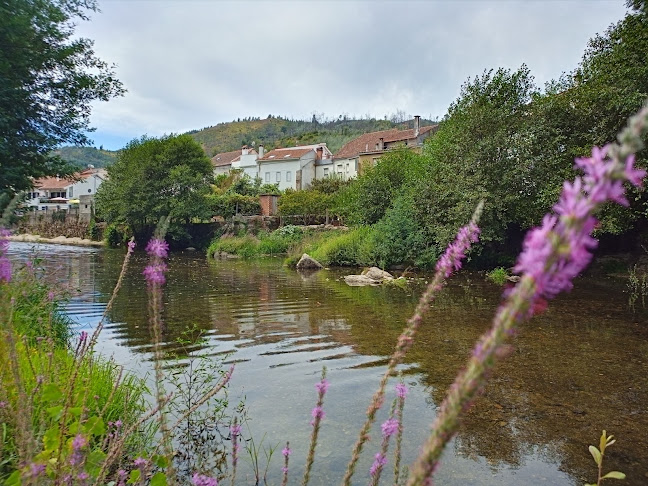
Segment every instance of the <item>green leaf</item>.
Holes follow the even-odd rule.
[[[5,482],[5,486],[20,486],[21,484],[21,474],[20,470],[16,470],[9,476]]]
[[[104,422],[102,418],[97,416],[91,416],[87,421],[85,425],[85,429],[89,434],[94,435],[101,435],[105,434],[106,430]]]
[[[600,452],[596,447],[591,445],[590,447],[589,445],[589,450],[595,461],[598,466],[600,466],[601,465],[602,457]]]
[[[167,486],[167,481],[166,476],[163,472],[159,472],[152,476],[150,483],[150,486]]]
[[[56,384],[51,383],[43,386],[42,400],[47,403],[55,402],[61,399],[63,395],[60,389]]]
[[[135,470],[131,470],[129,480],[126,482],[129,484],[133,484],[139,481],[140,477],[141,474],[139,469],[133,469]]]
[[[621,480],[626,478],[626,476],[624,473],[617,471],[611,471],[604,475],[602,479],[612,478],[610,479],[621,479]]]
[[[165,455],[156,455],[152,457],[152,462],[156,465],[161,468],[165,468],[168,467],[168,461]]]
[[[90,476],[95,477],[98,475],[105,460],[106,455],[103,451],[99,450],[94,450],[88,455],[85,466],[86,470]]]
[[[58,427],[52,427],[46,431],[43,437],[43,444],[45,450],[53,450],[57,449],[60,441],[60,433]]]
[[[58,405],[60,406],[56,406],[47,408],[47,412],[53,420],[58,421],[60,418],[62,414],[63,406]]]
[[[68,409],[70,414],[73,416],[78,417],[81,415],[83,408],[84,407],[72,407]]]

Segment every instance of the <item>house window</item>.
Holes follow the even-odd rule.
[[[68,193],[70,198],[73,197],[73,187],[71,187],[68,189]]]
[[[324,168],[324,177],[328,177],[329,175],[329,170],[328,168]]]
[[[270,172],[266,172],[265,175],[265,182],[269,183],[270,181]]]
[[[279,172],[276,172],[276,182],[281,182],[281,172],[277,171]]]
[[[291,171],[286,171],[286,181],[289,182],[291,181]]]

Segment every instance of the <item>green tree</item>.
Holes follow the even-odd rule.
[[[109,223],[122,223],[128,225],[138,239],[147,238],[162,216],[168,216],[172,222],[188,223],[194,218],[205,219],[211,216],[206,197],[211,191],[209,184],[213,181],[211,162],[205,155],[199,144],[188,135],[172,136],[157,138],[144,137],[131,141],[119,154],[117,161],[108,168],[109,179],[100,186],[96,196],[97,213]]]
[[[451,240],[457,229],[468,221],[478,201],[484,199],[487,206],[481,220],[482,241],[502,240],[510,224],[532,218],[527,201],[534,200],[537,183],[530,179],[531,168],[527,162],[528,135],[525,131],[531,98],[535,88],[529,70],[524,65],[516,71],[501,69],[490,71],[465,83],[462,87],[460,97],[450,106],[448,114],[435,135],[429,139],[424,150],[429,160],[426,171],[410,186],[413,193],[413,201],[418,217],[433,241],[443,246]]]
[[[0,191],[16,192],[31,187],[31,178],[57,174],[64,175],[74,170],[57,157],[51,154],[51,150],[64,143],[82,145],[88,143],[89,119],[91,103],[95,100],[106,100],[124,93],[121,83],[114,78],[113,69],[94,55],[92,40],[74,37],[75,21],[88,19],[87,13],[97,9],[95,0],[4,0],[0,5],[0,145]]]
[[[379,221],[409,181],[417,180],[419,174],[424,170],[425,158],[421,155],[406,148],[401,148],[384,154],[374,167],[367,168],[362,175],[340,191],[337,204],[338,210],[350,224],[373,224]]]

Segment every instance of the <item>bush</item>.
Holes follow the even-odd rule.
[[[373,228],[363,226],[349,231],[330,233],[323,238],[322,242],[308,252],[311,256],[326,266],[332,265],[339,266],[363,266],[372,265],[376,262],[372,240]]]
[[[213,215],[228,218],[238,214],[253,215],[261,213],[261,207],[257,196],[251,196],[228,192],[221,195],[213,194],[207,197],[209,207]]]
[[[505,268],[501,267],[497,267],[491,271],[486,274],[487,279],[501,286],[507,283],[509,275]]]
[[[325,216],[327,210],[333,207],[334,198],[330,195],[314,190],[305,190],[299,191],[287,190],[279,200],[278,204],[279,214],[283,216],[289,216],[300,217],[304,224],[309,224],[314,223],[317,219]]]

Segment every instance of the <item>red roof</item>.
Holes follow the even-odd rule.
[[[75,183],[74,179],[68,179],[57,177],[47,177],[45,178],[41,178],[34,181],[34,187],[40,189],[48,190],[55,189],[63,189]]]
[[[312,147],[290,147],[286,148],[280,148],[272,150],[263,156],[260,160],[265,161],[272,161],[285,160],[298,159],[307,153],[316,150]]]
[[[242,149],[238,149],[238,150],[216,154],[211,160],[214,167],[219,167],[231,165],[231,163],[239,160],[242,153]],[[257,152],[253,149],[249,149],[249,154],[257,154]]]
[[[376,149],[377,144],[379,144],[382,137],[384,143],[391,143],[405,141],[414,139],[414,129],[403,130],[393,129],[388,130],[373,132],[364,134],[350,141],[341,148],[335,156],[336,159],[345,158],[351,158],[363,153],[376,151],[381,152],[381,149]],[[438,125],[420,127],[419,136],[436,130]]]

